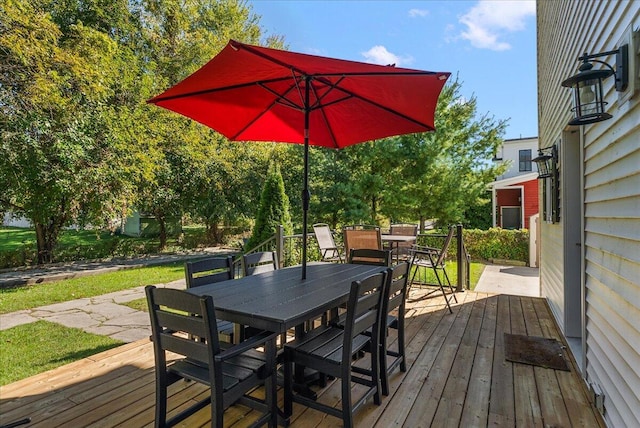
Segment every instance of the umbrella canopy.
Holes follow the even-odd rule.
[[[191,118],[215,130],[232,141],[268,141],[304,144],[303,232],[307,230],[307,214],[309,202],[308,179],[308,145],[342,148],[358,143],[396,135],[434,130],[434,114],[439,95],[450,73],[423,71],[370,64],[304,54],[250,45],[231,40],[223,50],[200,69],[163,93],[153,98],[149,102]],[[306,233],[303,233],[303,279],[306,274]]]

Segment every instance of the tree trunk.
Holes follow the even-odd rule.
[[[220,228],[220,222],[216,221],[206,223],[206,228],[207,238],[208,242],[215,245],[221,242],[224,234],[224,229]]]
[[[161,251],[165,249],[167,244],[166,220],[164,216],[156,216],[156,219],[158,222],[160,230],[159,235],[159,250]]]
[[[37,245],[37,263],[42,264],[51,263],[53,260],[53,250],[57,243],[60,230],[59,224],[52,218],[49,224],[43,224],[38,222],[34,222],[36,231]]]
[[[377,212],[377,198],[374,196],[372,196],[371,201],[371,224],[374,225],[376,224]]]

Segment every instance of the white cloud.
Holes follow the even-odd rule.
[[[466,25],[467,29],[460,34],[461,38],[469,40],[474,47],[499,51],[511,49],[511,44],[501,40],[507,33],[524,30],[526,18],[535,15],[535,1],[497,1],[481,0],[464,15],[459,18],[459,22]]]
[[[414,17],[424,17],[428,15],[429,13],[429,11],[424,9],[416,9],[414,8],[409,10],[409,16],[413,18]]]
[[[390,52],[383,46],[377,45],[365,52],[362,52],[362,54],[365,58],[366,62],[371,63],[383,65],[394,64],[397,66],[405,66],[413,62],[413,57],[401,57],[394,54]]]

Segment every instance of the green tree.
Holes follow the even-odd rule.
[[[280,168],[277,162],[273,162],[270,166],[260,199],[260,203],[251,237],[246,244],[247,249],[253,248],[274,235],[279,225],[283,225],[285,235],[293,234],[293,228],[291,220],[289,199],[285,191],[285,187]]]
[[[116,124],[126,121],[132,107],[131,101],[147,88],[148,79],[138,78],[139,64],[126,46],[120,46],[107,34],[77,21],[68,20],[68,25],[61,27],[52,18],[60,18],[64,11],[51,15],[51,3],[43,1],[23,2],[4,0],[0,4],[0,107],[3,134],[0,149],[0,205],[30,219],[36,230],[39,263],[51,261],[60,230],[74,222],[100,225],[123,206],[123,201],[133,193],[131,184],[142,167],[136,168],[131,161],[144,159],[145,155],[128,145]]]
[[[477,118],[477,101],[475,97],[467,100],[460,94],[461,83],[457,79],[444,87],[439,99],[435,117],[436,132],[404,135],[394,138],[396,145],[389,145],[387,167],[393,172],[387,175],[388,181],[383,193],[384,202],[382,212],[396,220],[410,219],[414,221],[435,218],[443,225],[463,220],[465,209],[476,204],[485,196],[486,186],[505,170],[506,166],[490,162],[501,143],[507,121],[500,121],[488,115]]]
[[[211,236],[216,240],[220,240],[219,225],[247,215],[241,194],[233,192],[246,185],[246,178],[252,175],[251,170],[240,167],[234,170],[234,163],[249,161],[253,156],[235,156],[223,147],[225,141],[215,132],[180,115],[150,105],[149,122],[152,129],[154,146],[158,156],[153,176],[140,184],[137,208],[153,214],[161,226],[160,247],[164,248],[166,241],[164,221],[167,217],[181,215],[187,210],[195,217],[204,221]],[[147,12],[143,18],[145,56],[151,60],[157,94],[186,77],[208,61],[223,48],[230,38],[258,44],[261,34],[258,18],[246,3],[233,0],[190,2],[174,0],[145,0],[143,4]],[[259,188],[253,184],[247,193],[257,195]],[[274,44],[282,43],[276,36],[266,40]]]

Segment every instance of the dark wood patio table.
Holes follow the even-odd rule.
[[[385,267],[353,264],[311,263],[307,266],[307,279],[301,279],[301,266],[296,266],[189,289],[188,292],[197,295],[209,295],[213,297],[217,318],[244,325],[279,333],[284,333],[289,329],[301,325],[306,321],[316,318],[347,301],[352,281],[361,279],[385,269]]]

